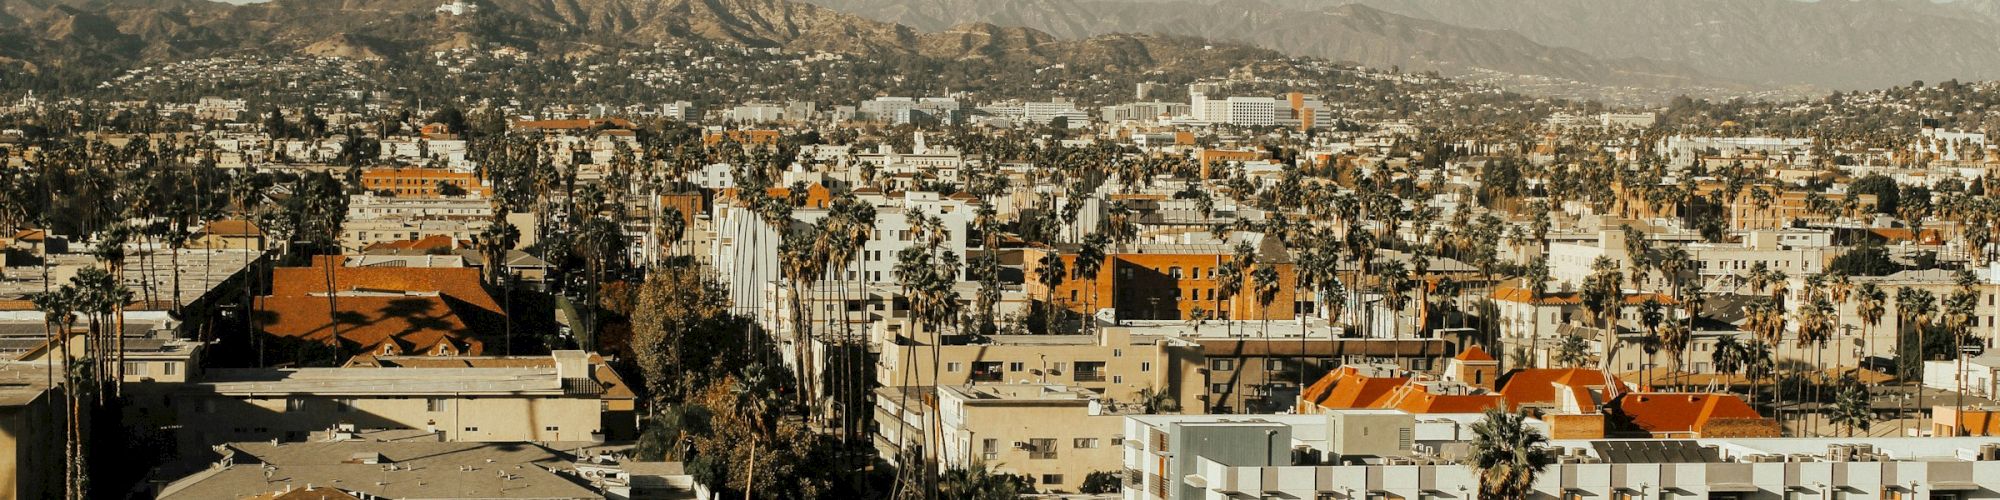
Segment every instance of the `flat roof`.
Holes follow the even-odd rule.
[[[187,499],[238,498],[291,488],[330,487],[387,498],[597,499],[603,497],[591,489],[552,470],[569,470],[568,455],[535,443],[345,442],[293,443],[237,443],[226,445],[236,453],[231,466],[205,469],[164,487],[158,499]],[[380,464],[347,463],[361,456],[381,456]]]
[[[228,395],[301,394],[332,395],[440,395],[456,393],[473,393],[485,395],[562,395],[563,387],[555,367],[441,368],[309,368],[287,369],[217,369],[208,371],[200,382],[189,384],[188,390]]]

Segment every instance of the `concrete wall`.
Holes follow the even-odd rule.
[[[435,429],[444,441],[481,442],[530,441],[591,441],[592,433],[602,431],[601,404],[598,398],[522,397],[424,396],[352,398],[350,406],[340,405],[334,397],[273,395],[269,397],[247,398],[217,395],[184,395],[176,400],[176,412],[183,427],[181,434],[183,450],[198,450],[222,442],[279,439],[296,442],[311,432],[330,430],[343,423],[350,423],[361,429]],[[296,406],[288,411],[288,399]]]

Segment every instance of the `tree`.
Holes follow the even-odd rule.
[[[977,462],[965,467],[955,467],[942,472],[938,482],[937,497],[942,500],[1016,500],[1022,495],[1033,491],[1028,479],[1019,475],[995,472],[985,462]]]
[[[1885,276],[1900,271],[1903,267],[1892,260],[1884,247],[1871,241],[1839,255],[1828,266],[1826,271],[1830,273],[1838,273],[1850,276]]]
[[[1087,475],[1084,481],[1079,487],[1079,493],[1095,495],[1103,495],[1119,493],[1122,489],[1122,481],[1118,473],[1107,471],[1093,471]]]
[[[1551,360],[1556,364],[1572,368],[1580,367],[1589,363],[1589,347],[1585,339],[1577,335],[1566,335],[1560,341],[1556,348]]]
[[[1829,418],[1832,424],[1847,428],[1847,437],[1853,437],[1856,430],[1867,432],[1872,424],[1871,398],[1866,387],[1851,372],[1842,375],[1837,384],[1833,414]]]
[[[1037,261],[1036,279],[1045,288],[1044,313],[1044,334],[1056,334],[1058,319],[1061,315],[1057,312],[1063,309],[1056,304],[1056,290],[1063,282],[1066,274],[1064,262],[1059,252],[1052,250],[1042,254]]]
[[[1478,498],[1492,500],[1526,500],[1532,498],[1535,479],[1554,462],[1554,455],[1546,446],[1548,438],[1525,424],[1529,416],[1525,410],[1519,413],[1508,413],[1494,407],[1486,411],[1483,418],[1473,425],[1472,460],[1468,462],[1479,474]]]

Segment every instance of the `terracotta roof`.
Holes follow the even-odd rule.
[[[1628,393],[1620,396],[1615,402],[1618,413],[1628,418],[1634,427],[1653,433],[1699,433],[1712,422],[1720,420],[1758,420],[1764,417],[1737,396],[1724,394],[1688,393]]]
[[[1595,386],[1607,386],[1607,377],[1611,383],[1617,383],[1616,377],[1608,377],[1601,371],[1595,369],[1579,368],[1551,369],[1547,368],[1516,369],[1501,379],[1500,393],[1512,411],[1525,404],[1547,405],[1558,402],[1557,383],[1576,389]],[[1589,401],[1586,396],[1578,401]]]
[[[402,268],[344,267],[336,264],[333,268],[335,289],[343,292],[359,290],[389,292],[432,292],[451,297],[496,314],[502,314],[502,308],[483,287],[478,269],[469,268]],[[307,297],[327,290],[323,259],[330,256],[316,256],[314,267],[290,267],[273,269],[271,297]]]
[[[1493,357],[1484,351],[1481,347],[1474,345],[1460,353],[1454,358],[1463,361],[1496,361]]]
[[[1431,394],[1427,384],[1409,383],[1397,388],[1385,406],[1390,407],[1414,414],[1451,413],[1479,413],[1491,408],[1496,408],[1503,404],[1502,397],[1494,394]]]
[[[1301,395],[1301,410],[1305,410],[1307,404],[1330,409],[1380,408],[1387,402],[1390,394],[1398,387],[1409,381],[1409,377],[1372,377],[1364,375],[1356,367],[1346,366],[1326,375],[1309,387]]]
[[[254,314],[260,330],[271,335],[335,345],[332,326],[336,319],[339,323],[339,344],[350,349],[377,354],[478,355],[483,347],[461,314],[461,303],[442,296],[395,295],[391,296],[346,296],[337,298],[332,305],[325,297],[296,296],[264,298]],[[337,306],[337,313],[329,313],[329,305]]]

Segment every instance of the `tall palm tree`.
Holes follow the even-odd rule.
[[[1738,342],[1734,335],[1718,337],[1712,347],[1711,361],[1717,374],[1733,377],[1742,372],[1745,362],[1745,345]],[[1712,386],[1710,390],[1715,390]]]
[[[1056,334],[1057,321],[1060,316],[1056,298],[1057,288],[1064,282],[1066,273],[1064,261],[1059,251],[1052,249],[1044,254],[1037,260],[1037,281],[1045,288],[1044,329],[1044,334]]]
[[[1275,354],[1271,347],[1268,329],[1270,318],[1269,310],[1275,301],[1280,291],[1280,275],[1273,264],[1259,265],[1252,273],[1256,301],[1259,306],[1262,325],[1261,332],[1264,345],[1266,372],[1264,397],[1270,398],[1269,389],[1272,379],[1269,374],[1270,360]],[[1304,369],[1303,359],[1296,360],[1300,371]],[[1305,389],[1301,385],[1300,390]]]
[[[36,309],[43,312],[48,333],[47,348],[51,387],[55,384],[54,377],[59,359],[64,386],[70,389],[63,391],[67,408],[64,436],[65,440],[63,472],[66,499],[79,500],[87,497],[86,471],[82,466],[86,458],[83,452],[85,440],[79,412],[85,393],[76,368],[72,366],[70,342],[77,315],[84,306],[80,291],[75,286],[65,285],[46,292],[40,292],[29,296]]]
[[[1901,361],[1898,376],[1905,384],[1914,386],[1916,392],[1915,405],[1920,415],[1924,408],[1925,388],[1916,380],[1920,375],[1923,362],[1928,361],[1930,357],[1927,352],[1927,334],[1936,311],[1936,297],[1928,290],[1905,287],[1898,289],[1896,296],[1897,313],[1899,318],[1899,326],[1908,325],[1914,328],[1916,336],[1914,352],[1901,352],[1898,357]],[[1899,336],[1898,346],[1910,345]],[[1915,359],[1903,359],[1908,357]]]
[[[1107,258],[1106,251],[1107,238],[1100,233],[1092,233],[1085,236],[1074,260],[1073,278],[1081,280],[1089,287],[1086,298],[1086,319],[1085,323],[1087,330],[1095,327],[1097,292],[1099,288],[1096,280]]]
[[[1540,309],[1546,296],[1547,287],[1551,280],[1550,269],[1545,260],[1537,260],[1527,266],[1527,271],[1524,277],[1524,285],[1528,290],[1528,294],[1531,302],[1530,311],[1530,320],[1531,332],[1529,347],[1530,351],[1539,349],[1539,323]]]
[[[1479,474],[1478,498],[1493,500],[1527,500],[1534,497],[1534,484],[1538,475],[1554,462],[1555,456],[1546,446],[1548,438],[1525,423],[1529,417],[1525,410],[1519,413],[1508,413],[1495,408],[1487,410],[1483,418],[1473,426],[1472,460],[1468,462]]]
[[[1963,420],[1966,366],[1966,360],[1969,356],[1963,349],[1978,323],[1977,308],[1980,294],[1977,290],[1978,278],[1969,270],[1960,270],[1958,280],[1959,288],[1946,298],[1943,309],[1946,326],[1953,334],[1951,355],[1956,359],[1956,385],[1954,397],[1954,428],[1963,433]]]
[[[1853,373],[1843,373],[1838,381],[1835,392],[1835,401],[1833,413],[1830,417],[1831,424],[1847,428],[1846,437],[1853,437],[1856,430],[1867,432],[1872,423],[1871,399],[1866,386],[1859,381]]]
[[[1592,264],[1593,274],[1582,289],[1582,301],[1584,306],[1601,325],[1600,333],[1604,351],[1599,368],[1607,374],[1612,372],[1612,364],[1623,341],[1619,334],[1616,324],[1625,302],[1622,281],[1623,277],[1616,262],[1601,256]]]

